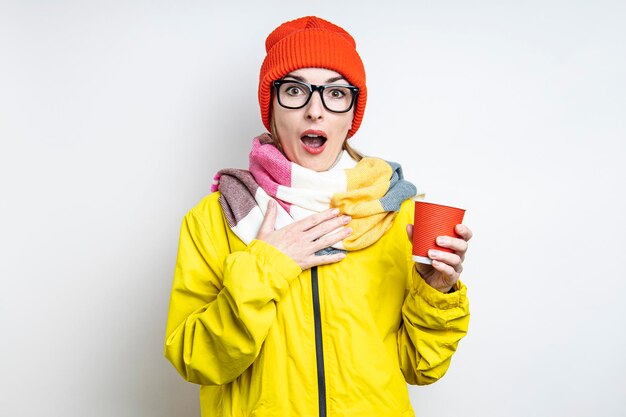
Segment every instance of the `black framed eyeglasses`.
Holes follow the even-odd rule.
[[[319,92],[323,106],[329,111],[336,113],[344,113],[349,111],[353,106],[357,98],[359,92],[359,88],[354,86],[337,84],[321,85],[315,85],[299,81],[282,79],[273,82],[279,103],[282,107],[290,109],[299,109],[307,105],[315,91]]]

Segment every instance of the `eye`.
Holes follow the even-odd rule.
[[[346,92],[342,89],[334,88],[330,90],[329,89],[328,96],[331,98],[336,99],[340,99],[345,97],[346,96]]]
[[[291,96],[297,96],[305,94],[303,90],[300,86],[292,85],[286,87],[286,93]]]

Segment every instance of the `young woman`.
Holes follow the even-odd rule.
[[[467,333],[469,315],[466,287],[458,280],[471,231],[461,224],[455,229],[462,238],[438,237],[438,244],[455,252],[431,252],[432,266],[412,262],[411,244],[414,186],[403,178],[400,166],[375,158],[363,158],[347,144],[360,126],[367,98],[364,69],[353,39],[344,29],[319,18],[309,16],[281,24],[266,40],[267,55],[260,71],[259,96],[262,120],[270,132],[253,139],[249,170],[224,169],[217,174],[215,190],[186,215],[182,227],[166,332],[165,355],[185,379],[200,385],[202,416],[413,416],[406,384],[429,384],[444,376],[460,339]]]

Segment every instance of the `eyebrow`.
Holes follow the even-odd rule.
[[[305,78],[301,76],[288,74],[283,78],[292,78],[296,80],[304,83],[308,83]],[[335,76],[337,77],[332,77],[328,79],[327,78],[326,84],[330,84],[340,80],[348,81],[342,76]]]

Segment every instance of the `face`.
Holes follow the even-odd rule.
[[[291,161],[307,168],[317,171],[324,171],[329,169],[337,159],[352,123],[354,112],[354,106],[347,113],[335,113],[328,110],[323,106],[319,92],[314,92],[308,103],[300,109],[289,109],[283,107],[279,104],[275,93],[272,104],[272,113],[277,135],[286,157]],[[336,84],[349,85],[348,81],[340,74],[334,71],[320,68],[303,68],[292,72],[285,76],[285,80],[294,80],[316,85]]]

